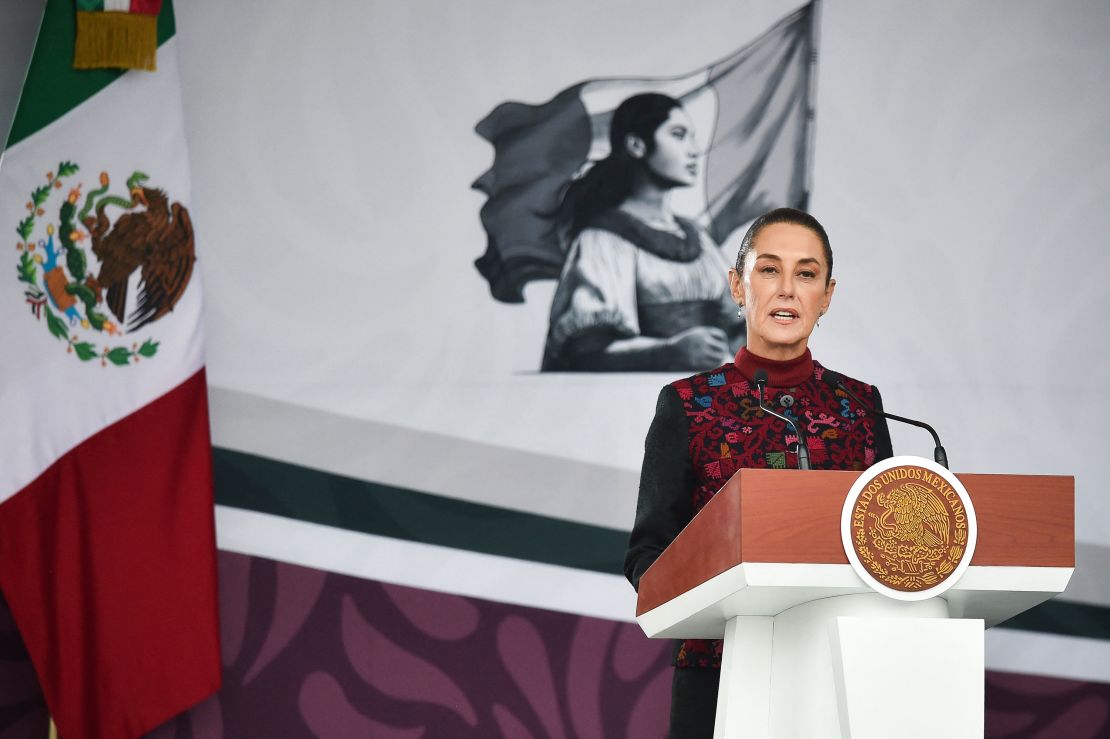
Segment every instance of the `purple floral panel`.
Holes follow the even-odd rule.
[[[1110,737],[1110,684],[1078,681],[992,671],[986,674],[986,737],[993,739],[1097,739]]]
[[[219,694],[148,735],[154,739],[219,739],[252,736],[337,738],[366,737],[389,739],[495,737],[651,739],[665,737],[669,706],[670,642],[649,640],[632,624],[511,605],[364,580],[222,551],[219,556],[224,685]]]
[[[669,702],[669,642],[647,640],[635,625],[496,603],[358,579],[221,551],[219,556],[224,686],[221,692],[149,734],[154,739],[186,739],[391,737],[649,738],[664,736]],[[992,739],[1091,739],[1110,737],[1110,685],[988,671],[986,679],[986,736]],[[46,739],[47,710],[29,657],[5,603],[0,599],[0,739]]]

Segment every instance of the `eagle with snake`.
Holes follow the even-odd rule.
[[[885,535],[904,541],[910,541],[919,546],[931,548],[949,545],[948,513],[943,504],[928,488],[913,482],[907,482],[886,494],[880,493],[877,502],[886,509],[876,522],[877,528]]]
[[[135,171],[127,181],[131,200],[126,200],[117,196],[105,196],[109,182],[106,174],[101,176],[101,188],[90,193],[79,217],[91,237],[93,252],[100,261],[99,273],[89,282],[99,304],[103,291],[108,309],[129,332],[160,319],[174,308],[189,283],[196,258],[193,226],[187,209],[178,202],[171,203],[164,190],[146,186],[147,175]],[[140,270],[140,280],[133,310],[127,315],[129,280],[134,270]],[[126,209],[112,224],[104,212],[109,204]]]

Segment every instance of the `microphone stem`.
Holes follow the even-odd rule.
[[[800,430],[791,419],[774,411],[765,405],[764,390],[765,384],[761,382],[757,382],[757,387],[759,391],[759,407],[772,416],[786,423],[788,428],[792,429],[797,437],[797,446],[798,470],[811,470],[809,451]]]
[[[810,470],[811,466],[808,447],[803,441],[799,431],[798,438],[798,448],[797,452],[798,460],[798,468],[801,470]]]
[[[861,399],[854,393],[846,387],[844,383],[837,379],[836,386],[865,408],[878,415],[898,421],[924,429],[930,433],[934,441],[935,446],[934,453],[934,460],[948,470],[948,462],[946,452],[941,444],[938,434],[929,424],[876,409]]]

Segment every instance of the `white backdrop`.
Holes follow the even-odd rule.
[[[503,100],[542,102],[569,85],[594,77],[681,75],[724,57],[767,29],[797,3],[711,0],[682,8],[663,2],[453,2],[399,3],[179,0],[176,9],[204,283],[216,444],[368,479],[615,528],[630,527],[643,439],[658,388],[672,378],[663,374],[545,375],[537,374],[554,283],[531,284],[523,306],[496,303],[472,263],[486,248],[478,212],[485,198],[469,186],[491,164],[493,151],[472,126]],[[1109,273],[1110,193],[1110,4],[1093,1],[891,2],[824,3],[820,15],[813,212],[826,224],[836,252],[837,297],[810,345],[821,363],[879,385],[889,411],[929,420],[938,428],[955,471],[1076,475],[1080,568],[1069,598],[1109,606],[1110,590],[1097,573],[1110,559],[1110,499],[1101,491],[1110,473],[1104,416],[1110,409]],[[894,428],[895,450],[929,456],[931,445],[922,431]],[[15,62],[3,64],[0,90],[10,91]],[[522,486],[532,464],[546,471]],[[2,13],[15,18],[14,0],[5,0]]]
[[[626,469],[638,469],[643,434],[663,375],[537,376],[552,283],[532,284],[522,307],[495,303],[472,264],[486,243],[476,212],[485,200],[468,186],[491,163],[492,149],[471,127],[496,104],[509,98],[538,103],[571,83],[599,75],[678,75],[727,55],[793,7],[790,3],[707,2],[681,14],[637,4],[472,2],[407,5],[332,3],[306,14],[293,2],[231,5],[202,0],[178,4],[198,203],[209,236],[204,265],[209,292],[211,381],[214,385],[398,426]],[[836,250],[837,297],[811,345],[823,363],[879,384],[890,410],[934,422],[958,471],[1077,474],[1079,536],[1110,542],[1110,502],[1095,491],[1108,472],[1102,414],[1110,408],[1110,342],[1098,319],[1110,314],[1103,240],[1110,228],[1110,120],[1109,51],[1110,9],[1101,2],[885,3],[831,3],[821,9],[813,210],[826,223]],[[928,439],[916,430],[894,430],[897,450],[929,455]]]

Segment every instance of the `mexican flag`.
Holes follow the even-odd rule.
[[[157,21],[157,71],[74,70],[75,7],[72,0],[49,0],[0,170],[0,258],[0,302],[5,342],[0,356],[0,585],[31,656],[61,737],[134,737],[146,732],[219,689],[220,676],[210,444],[201,324],[201,293],[171,6],[165,1]]]

